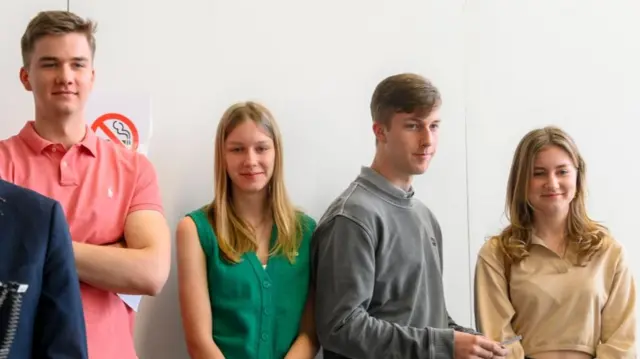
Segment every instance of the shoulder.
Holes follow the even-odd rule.
[[[361,219],[342,213],[338,213],[329,217],[325,217],[318,225],[312,236],[312,242],[315,247],[322,244],[332,243],[335,245],[341,245],[346,240],[350,241],[353,243],[357,242],[366,243],[369,245],[377,245],[378,240],[375,230],[365,224]]]
[[[14,184],[0,179],[0,197],[5,205],[17,209],[27,215],[33,217],[38,214],[44,212],[50,213],[57,203],[54,199],[43,195],[33,190],[23,187]]]
[[[195,222],[192,217],[191,217],[187,215],[180,220],[179,221],[176,230],[178,238],[190,235],[196,233],[196,226]]]
[[[193,241],[200,241],[201,233],[208,229],[211,235],[215,236],[208,220],[206,209],[207,207],[205,206],[189,212],[181,219],[179,221],[176,228],[176,241],[178,245],[184,245],[189,244]]]
[[[203,226],[204,225],[210,226],[207,210],[209,205],[206,205],[190,211],[179,221],[178,226],[178,230],[182,229],[187,230],[193,229],[194,230]]]
[[[36,155],[17,134],[13,136],[0,141],[0,179],[12,180],[16,166],[20,167],[29,162]]]
[[[151,162],[146,155],[143,154],[136,151],[125,148],[105,139],[98,137],[97,140],[97,157],[108,162],[113,162],[109,165],[115,165],[122,169],[126,169],[128,172],[137,174],[137,173],[150,171],[154,172],[155,170]]]
[[[439,229],[440,225],[438,220],[436,216],[430,208],[421,201],[416,198],[413,203],[415,209],[419,214],[422,220],[430,224],[435,228]]]
[[[60,235],[60,231],[68,231],[68,227],[64,212],[60,204],[53,199],[31,190],[0,180],[0,215],[4,216],[5,222],[11,225],[12,231],[16,237],[30,242],[29,246],[33,245],[40,246],[45,242],[56,236]]]
[[[13,135],[5,139],[0,140],[0,155],[4,154],[18,150],[22,150],[24,147],[21,145],[25,142],[23,142],[18,135]]]
[[[478,265],[486,264],[491,266],[500,268],[504,269],[504,263],[505,255],[501,248],[500,237],[494,236],[486,240],[479,250],[478,255]]]
[[[416,210],[426,217],[427,217],[432,220],[437,221],[435,214],[431,210],[428,206],[421,201],[417,199],[413,199],[413,204]]]
[[[314,232],[316,228],[317,224],[316,220],[304,212],[302,211],[298,211],[297,214],[297,220],[301,227],[302,231],[305,236]]]
[[[377,221],[383,214],[378,210],[381,206],[376,206],[375,202],[381,200],[371,193],[365,188],[357,182],[352,182],[337,198],[333,200],[318,223],[318,228],[323,227],[338,217],[347,219],[352,222],[369,229],[372,229]]]
[[[607,263],[608,266],[614,267],[619,269],[624,268],[628,266],[628,260],[626,250],[624,246],[610,234],[607,234],[603,239],[602,246],[599,255],[603,261]]]

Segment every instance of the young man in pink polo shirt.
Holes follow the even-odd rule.
[[[135,359],[133,328],[134,311],[125,304],[117,293],[155,295],[162,289],[168,276],[170,265],[170,232],[164,217],[155,169],[146,157],[108,141],[98,138],[86,125],[84,114],[85,103],[94,83],[93,57],[95,52],[94,24],[69,12],[51,11],[39,13],[29,24],[21,40],[23,63],[19,76],[24,88],[34,95],[35,119],[28,122],[17,135],[0,142],[0,178],[38,192],[61,202],[70,228],[77,271],[79,276],[88,339],[89,357],[93,359]]]

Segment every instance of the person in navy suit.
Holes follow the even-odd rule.
[[[69,229],[61,206],[57,201],[0,179],[0,359],[26,359],[30,358],[55,359],[84,359],[88,358],[84,316],[81,300],[79,280],[76,271]]]

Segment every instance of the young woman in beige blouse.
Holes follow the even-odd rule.
[[[562,359],[619,359],[636,358],[636,296],[634,283],[623,248],[605,228],[588,217],[585,202],[585,163],[572,139],[563,131],[555,126],[530,131],[520,142],[514,155],[508,183],[506,204],[510,224],[502,232],[485,243],[479,252],[475,278],[475,310],[478,329],[490,339],[502,341],[521,334],[522,339],[510,345],[511,351],[509,358]]]

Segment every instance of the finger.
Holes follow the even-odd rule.
[[[473,354],[483,359],[492,359],[493,357],[493,352],[492,352],[481,347],[482,346],[475,345],[474,347]]]
[[[493,353],[496,352],[501,349],[500,345],[495,342],[492,341],[485,338],[480,337],[477,342],[480,347]]]
[[[505,357],[508,355],[509,351],[509,349],[502,346],[498,344],[496,344],[494,349],[493,351],[494,355],[498,356],[499,357]]]

